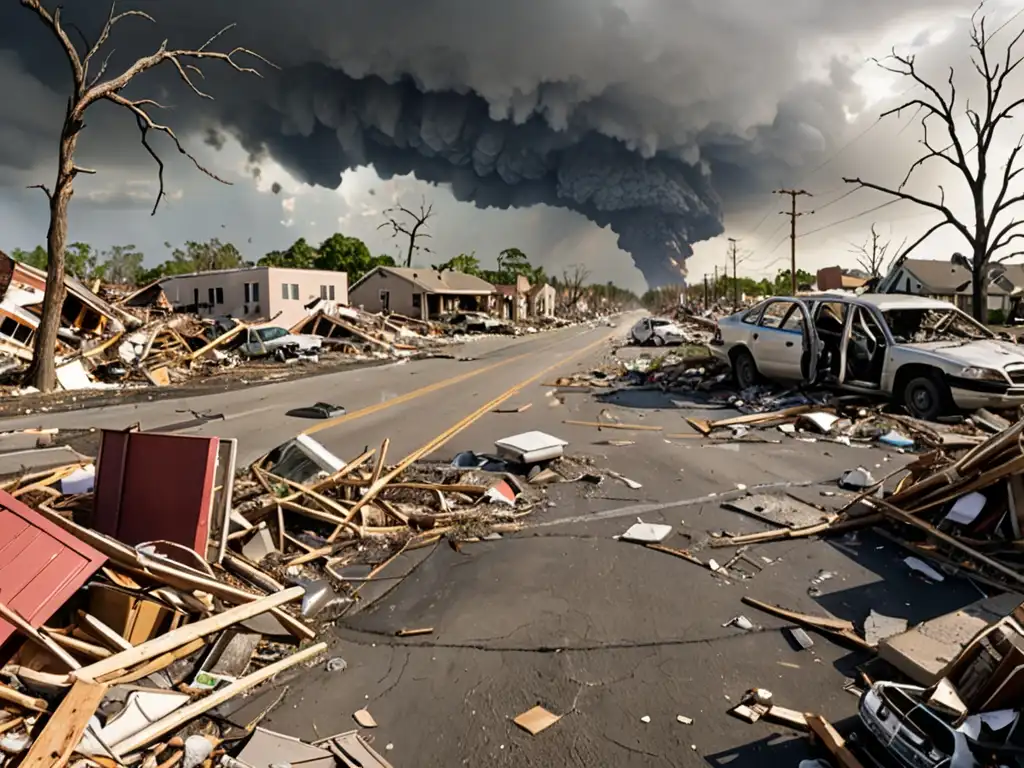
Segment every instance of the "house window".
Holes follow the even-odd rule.
[[[335,286],[331,284],[328,288],[328,299],[333,301],[336,297],[335,290]]]
[[[193,311],[198,312],[199,308],[200,298],[200,293],[199,288],[193,288]]]
[[[421,294],[417,293],[412,296],[412,304],[413,308],[417,309],[421,309]]]
[[[290,298],[293,300],[299,300],[299,288],[298,284],[290,284]]]
[[[282,284],[282,299],[289,299],[289,284]]]
[[[32,334],[32,329],[27,326],[19,324],[13,318],[5,317],[0,325],[0,335],[10,338],[22,344],[28,344]]]
[[[224,293],[222,287],[216,287],[215,290],[215,303],[220,305],[224,305]]]
[[[244,301],[246,304],[251,303],[258,303],[260,299],[259,294],[259,283],[253,282],[255,283],[244,283]]]
[[[321,285],[320,288],[320,298],[322,299],[326,299],[328,298],[327,293],[327,286],[325,285]]]
[[[907,276],[905,286],[905,292],[909,294],[910,292],[911,294],[911,278]]]

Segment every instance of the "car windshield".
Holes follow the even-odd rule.
[[[285,329],[277,327],[260,329],[257,332],[260,339],[265,342],[284,337],[288,334]]]
[[[672,321],[668,320],[655,319],[651,321],[651,327],[658,327],[663,326],[672,325]]]
[[[992,334],[963,313],[952,307],[948,309],[940,308],[906,308],[883,311],[883,315],[889,326],[895,340],[899,343],[914,343],[940,341],[966,341],[992,338]]]

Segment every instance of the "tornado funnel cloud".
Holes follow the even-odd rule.
[[[254,106],[248,114],[235,113],[236,132],[252,151],[265,147],[292,173],[307,183],[337,187],[345,170],[371,165],[383,179],[410,174],[426,182],[449,187],[456,198],[483,208],[516,208],[545,205],[572,210],[617,234],[619,247],[628,253],[651,286],[681,283],[692,244],[722,233],[722,206],[705,168],[661,151],[645,156],[618,140],[570,122],[558,130],[536,112],[523,121],[493,118],[487,102],[472,93],[422,92],[410,78],[387,82],[377,77],[355,78],[317,64],[284,71],[273,83],[274,97]]]

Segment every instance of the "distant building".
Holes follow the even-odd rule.
[[[855,290],[864,286],[869,280],[849,270],[845,270],[837,265],[818,270],[816,282],[818,291],[843,290]]]
[[[500,318],[505,320],[518,321],[525,319],[529,312],[529,294],[531,287],[529,280],[526,276],[518,275],[515,284],[501,285],[494,285],[498,295],[498,302],[497,311]]]
[[[969,270],[960,265],[942,260],[908,259],[902,263],[893,283],[892,292],[926,296],[951,302],[966,312],[972,312],[972,276]],[[993,283],[988,286],[988,311],[1007,311],[1010,307],[1010,294],[1004,285]],[[1005,264],[1004,282],[1019,288],[1024,286],[1024,264]]]
[[[495,287],[481,278],[452,270],[438,271],[427,268],[376,267],[352,286],[350,293],[350,305],[361,307],[370,312],[390,312],[421,319],[430,319],[444,314],[462,311],[488,311]]]
[[[554,317],[557,297],[557,292],[552,286],[546,283],[538,283],[529,290],[528,295],[528,311],[531,317]]]
[[[263,320],[273,321],[275,325],[290,327],[306,316],[305,305],[322,298],[341,304],[348,304],[348,289],[347,274],[343,272],[273,267],[248,267],[177,275],[164,278],[159,282],[167,299],[176,311],[191,311],[210,317],[228,316],[251,323]]]

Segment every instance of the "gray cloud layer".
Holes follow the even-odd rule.
[[[168,88],[176,105],[173,123],[182,130],[220,124],[232,131],[255,156],[267,150],[300,180],[335,188],[345,170],[371,163],[382,177],[411,173],[426,181],[450,185],[456,197],[484,207],[520,207],[543,203],[576,211],[613,230],[651,284],[678,281],[679,261],[690,253],[690,244],[720,234],[724,210],[742,210],[750,199],[828,156],[846,136],[845,108],[859,104],[849,62],[830,56],[838,40],[868,36],[890,23],[927,11],[967,7],[963,0],[915,0],[896,6],[885,0],[840,5],[828,0],[789,0],[760,8],[739,0],[521,0],[512,4],[485,0],[376,0],[217,1],[177,0],[174,5],[154,5],[158,29],[131,20],[116,34],[114,67],[166,37],[179,46],[198,44],[224,23],[240,23],[227,42],[249,45],[282,66],[263,82],[208,65],[206,86],[218,101],[200,101],[165,76],[151,81],[146,90]],[[54,41],[30,13],[11,1],[0,10],[0,49],[15,49],[25,69],[58,88],[67,76]],[[25,167],[53,152],[53,143],[33,140],[44,132],[33,115],[61,108],[52,103],[0,110],[0,166]],[[124,127],[108,128],[109,113],[98,112],[90,127],[90,151],[123,161],[122,152]],[[72,0],[64,14],[93,36],[105,9],[95,0]],[[132,154],[129,162],[145,162],[142,152]],[[809,61],[827,62],[817,72]]]

